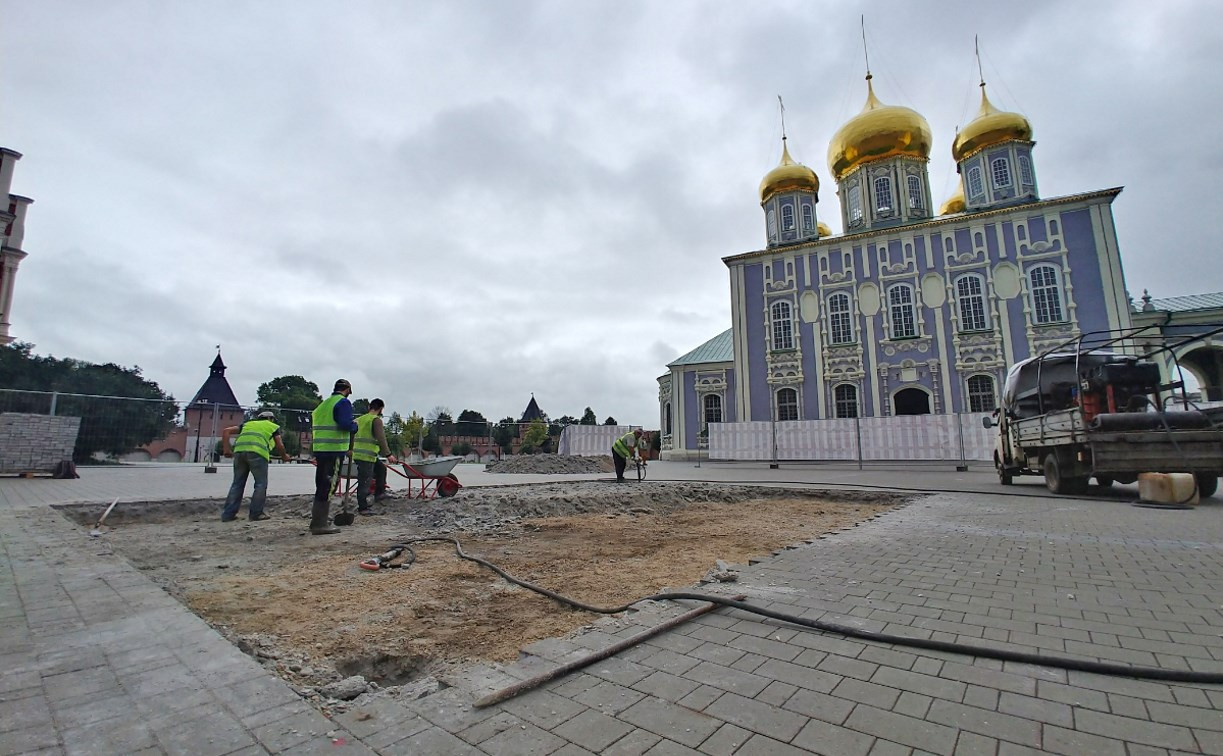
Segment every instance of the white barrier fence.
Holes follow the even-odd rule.
[[[958,415],[928,415],[769,422],[713,423],[709,424],[708,455],[710,459],[739,460],[773,460],[775,431],[777,460],[881,461],[990,461],[993,457],[996,429],[983,427],[982,419],[990,413],[967,413]]]
[[[562,432],[558,445],[558,454],[574,456],[590,456],[609,455],[615,439],[633,430],[634,426],[623,425],[609,426],[568,425]]]

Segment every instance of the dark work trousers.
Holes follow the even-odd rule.
[[[264,511],[268,481],[269,460],[255,452],[239,451],[233,453],[233,481],[222,514],[222,521],[229,521],[236,518],[244,493],[248,475],[254,478],[254,487],[249,506],[249,517],[253,520],[258,518]]]
[[[335,472],[337,464],[341,464],[346,456],[346,452],[315,452],[316,463],[315,489],[310,527],[315,528],[326,527],[329,522],[329,499],[332,492],[332,478]]]
[[[613,449],[612,454],[615,467],[617,481],[623,481],[627,459]]]
[[[387,472],[385,464],[380,461],[368,461],[356,460],[357,472],[357,496],[358,510],[366,510],[369,506],[367,499],[372,478],[374,484],[375,502],[384,496],[386,490]]]

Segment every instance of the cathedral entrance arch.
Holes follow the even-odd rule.
[[[907,388],[899,391],[893,396],[893,405],[894,415],[923,415],[931,413],[930,395],[924,390],[917,388]]]
[[[1192,349],[1178,356],[1179,366],[1193,375],[1201,389],[1201,400],[1206,401],[1223,401],[1223,344],[1196,344]]]

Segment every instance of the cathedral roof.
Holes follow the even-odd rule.
[[[798,190],[818,192],[819,186],[818,178],[812,169],[793,160],[788,152],[788,148],[783,137],[783,152],[780,164],[768,173],[761,182],[759,190],[761,202],[765,202],[774,195],[780,192]]]
[[[668,364],[668,367],[672,367],[708,363],[729,362],[734,360],[733,348],[732,329],[729,329]]]
[[[1032,128],[1025,117],[1017,113],[1001,111],[994,107],[987,97],[984,82],[981,82],[981,105],[976,117],[957,133],[952,146],[953,159],[958,162],[989,147],[1008,141],[1023,141],[1027,142],[1032,140]]]
[[[876,96],[871,83],[872,76],[868,73],[866,78],[868,87],[867,100],[863,110],[842,126],[833,137],[828,150],[829,168],[837,182],[863,164],[890,157],[905,156],[928,161],[932,139],[928,122],[911,108],[882,104]]]
[[[1156,299],[1151,299],[1150,303],[1153,310],[1168,312],[1178,312],[1219,308],[1223,308],[1223,292],[1197,294]],[[1135,311],[1142,311],[1141,306],[1136,306]]]

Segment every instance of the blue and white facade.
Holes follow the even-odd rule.
[[[829,151],[829,167],[837,183],[843,235],[831,236],[816,217],[819,183],[811,170],[793,162],[783,144],[783,162],[761,182],[766,247],[722,258],[730,274],[732,328],[670,364],[658,383],[664,458],[681,459],[696,455],[706,423],[982,412],[995,407],[1007,367],[1083,332],[1131,327],[1130,312],[1111,207],[1120,187],[1042,200],[1037,189],[1031,130],[1021,115],[996,111],[982,90],[982,111],[955,138],[952,151],[961,177],[961,190],[937,212],[931,209],[928,174],[930,133],[922,117],[909,109],[884,105],[875,98],[868,75],[868,106],[838,132]]]

